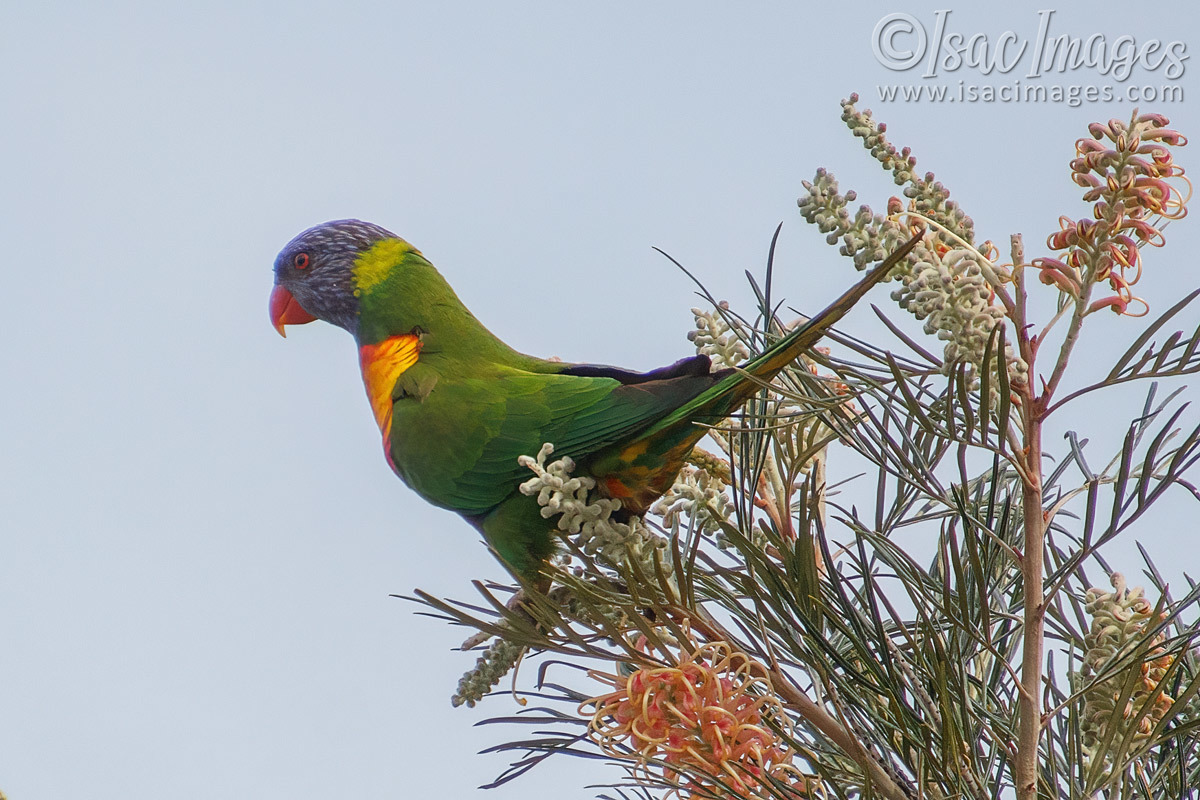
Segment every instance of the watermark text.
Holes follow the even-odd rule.
[[[910,72],[920,83],[877,87],[881,100],[951,102],[1064,102],[1075,106],[1083,102],[1140,101],[1181,102],[1183,91],[1175,82],[1184,76],[1190,55],[1186,43],[1180,40],[1139,39],[1127,33],[1114,36],[1093,32],[1082,35],[1061,32],[1065,21],[1053,10],[1042,10],[1030,16],[1024,30],[1005,30],[997,34],[963,32],[955,29],[950,10],[937,10],[924,20],[905,12],[888,13],[877,22],[871,34],[871,47],[877,62],[892,72]],[[972,78],[986,76],[1009,79],[993,85]],[[960,77],[956,84],[942,82]]]

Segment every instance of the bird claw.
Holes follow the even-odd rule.
[[[479,631],[472,635],[462,642],[459,649],[465,651],[471,650],[481,645],[488,640],[493,637],[494,634],[482,631]]]
[[[523,589],[518,589],[504,606],[511,613],[522,615],[533,621],[533,617],[526,607],[526,595]],[[484,631],[479,631],[463,641],[459,649],[465,651],[476,648],[495,636],[496,634]]]

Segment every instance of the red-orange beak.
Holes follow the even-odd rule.
[[[272,324],[281,336],[286,337],[285,325],[292,324],[303,324],[311,322],[318,318],[305,310],[288,290],[283,285],[275,285],[270,297],[270,313]]]

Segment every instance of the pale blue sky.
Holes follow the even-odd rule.
[[[1075,141],[1093,118],[1128,117],[1130,105],[880,103],[875,85],[920,79],[886,71],[871,54],[871,30],[887,12],[908,11],[932,29],[934,5],[545,3],[508,10],[484,3],[118,4],[8,3],[0,13],[0,222],[6,249],[0,324],[0,694],[0,786],[12,800],[472,796],[506,761],[474,754],[506,734],[473,722],[512,709],[503,697],[474,710],[451,710],[447,699],[472,656],[450,650],[464,635],[387,596],[416,588],[469,599],[469,580],[502,574],[462,521],[424,505],[388,472],[361,385],[350,339],[340,330],[313,324],[279,340],[266,319],[273,255],[298,230],[331,218],[361,216],[403,234],[437,263],[475,313],[514,346],[532,353],[650,368],[688,354],[692,285],[650,247],[664,247],[723,296],[745,303],[743,269],[760,269],[774,224],[785,220],[776,291],[809,312],[833,297],[853,271],[795,211],[802,180],[825,164],[878,209],[894,189],[838,121],[838,100],[855,90],[966,206],[986,239],[1024,230],[1032,252],[1063,214],[1087,213],[1065,171]],[[1200,49],[1200,20],[1096,1],[1057,10],[1055,32],[1179,40]],[[1200,225],[1189,219],[1171,228],[1169,250],[1150,254],[1143,292],[1159,310],[1199,282]],[[616,776],[588,762],[552,763],[491,797],[593,797],[582,782]],[[1020,2],[952,12],[952,28],[964,33],[1036,32],[1038,5]],[[1179,500],[1143,538],[1166,553],[1193,553],[1195,508]],[[1142,103],[1200,137],[1194,62],[1187,62],[1184,103]],[[1111,341],[1128,341],[1133,323],[1104,320]],[[1108,83],[1084,69],[1054,82]],[[946,83],[1014,81],[960,72]],[[860,312],[845,327],[859,333],[879,330]],[[1200,165],[1200,150],[1187,148],[1178,160]]]

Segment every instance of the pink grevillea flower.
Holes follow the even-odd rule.
[[[1176,131],[1167,128],[1168,118],[1155,114],[1139,114],[1136,110],[1128,123],[1116,119],[1088,126],[1092,139],[1080,139],[1076,144],[1076,158],[1071,162],[1072,180],[1085,189],[1084,200],[1093,203],[1093,219],[1060,218],[1060,229],[1047,237],[1048,248],[1065,253],[1062,258],[1041,258],[1033,260],[1041,281],[1079,299],[1089,283],[1107,283],[1115,294],[1091,301],[1087,313],[1105,308],[1127,315],[1132,302],[1145,309],[1146,303],[1131,290],[1141,277],[1141,246],[1163,246],[1162,222],[1185,216],[1187,199],[1169,181],[1175,178],[1183,179],[1184,170],[1174,163],[1169,147],[1186,145],[1186,139]]]
[[[640,770],[674,787],[679,797],[707,792],[722,797],[769,796],[767,776],[786,785],[801,797],[810,783],[791,765],[793,752],[776,730],[790,728],[787,718],[768,681],[766,669],[723,642],[712,642],[680,654],[676,666],[640,668],[628,676],[591,673],[616,690],[585,702],[579,711],[592,718],[590,729],[593,739],[612,757],[637,761]]]

